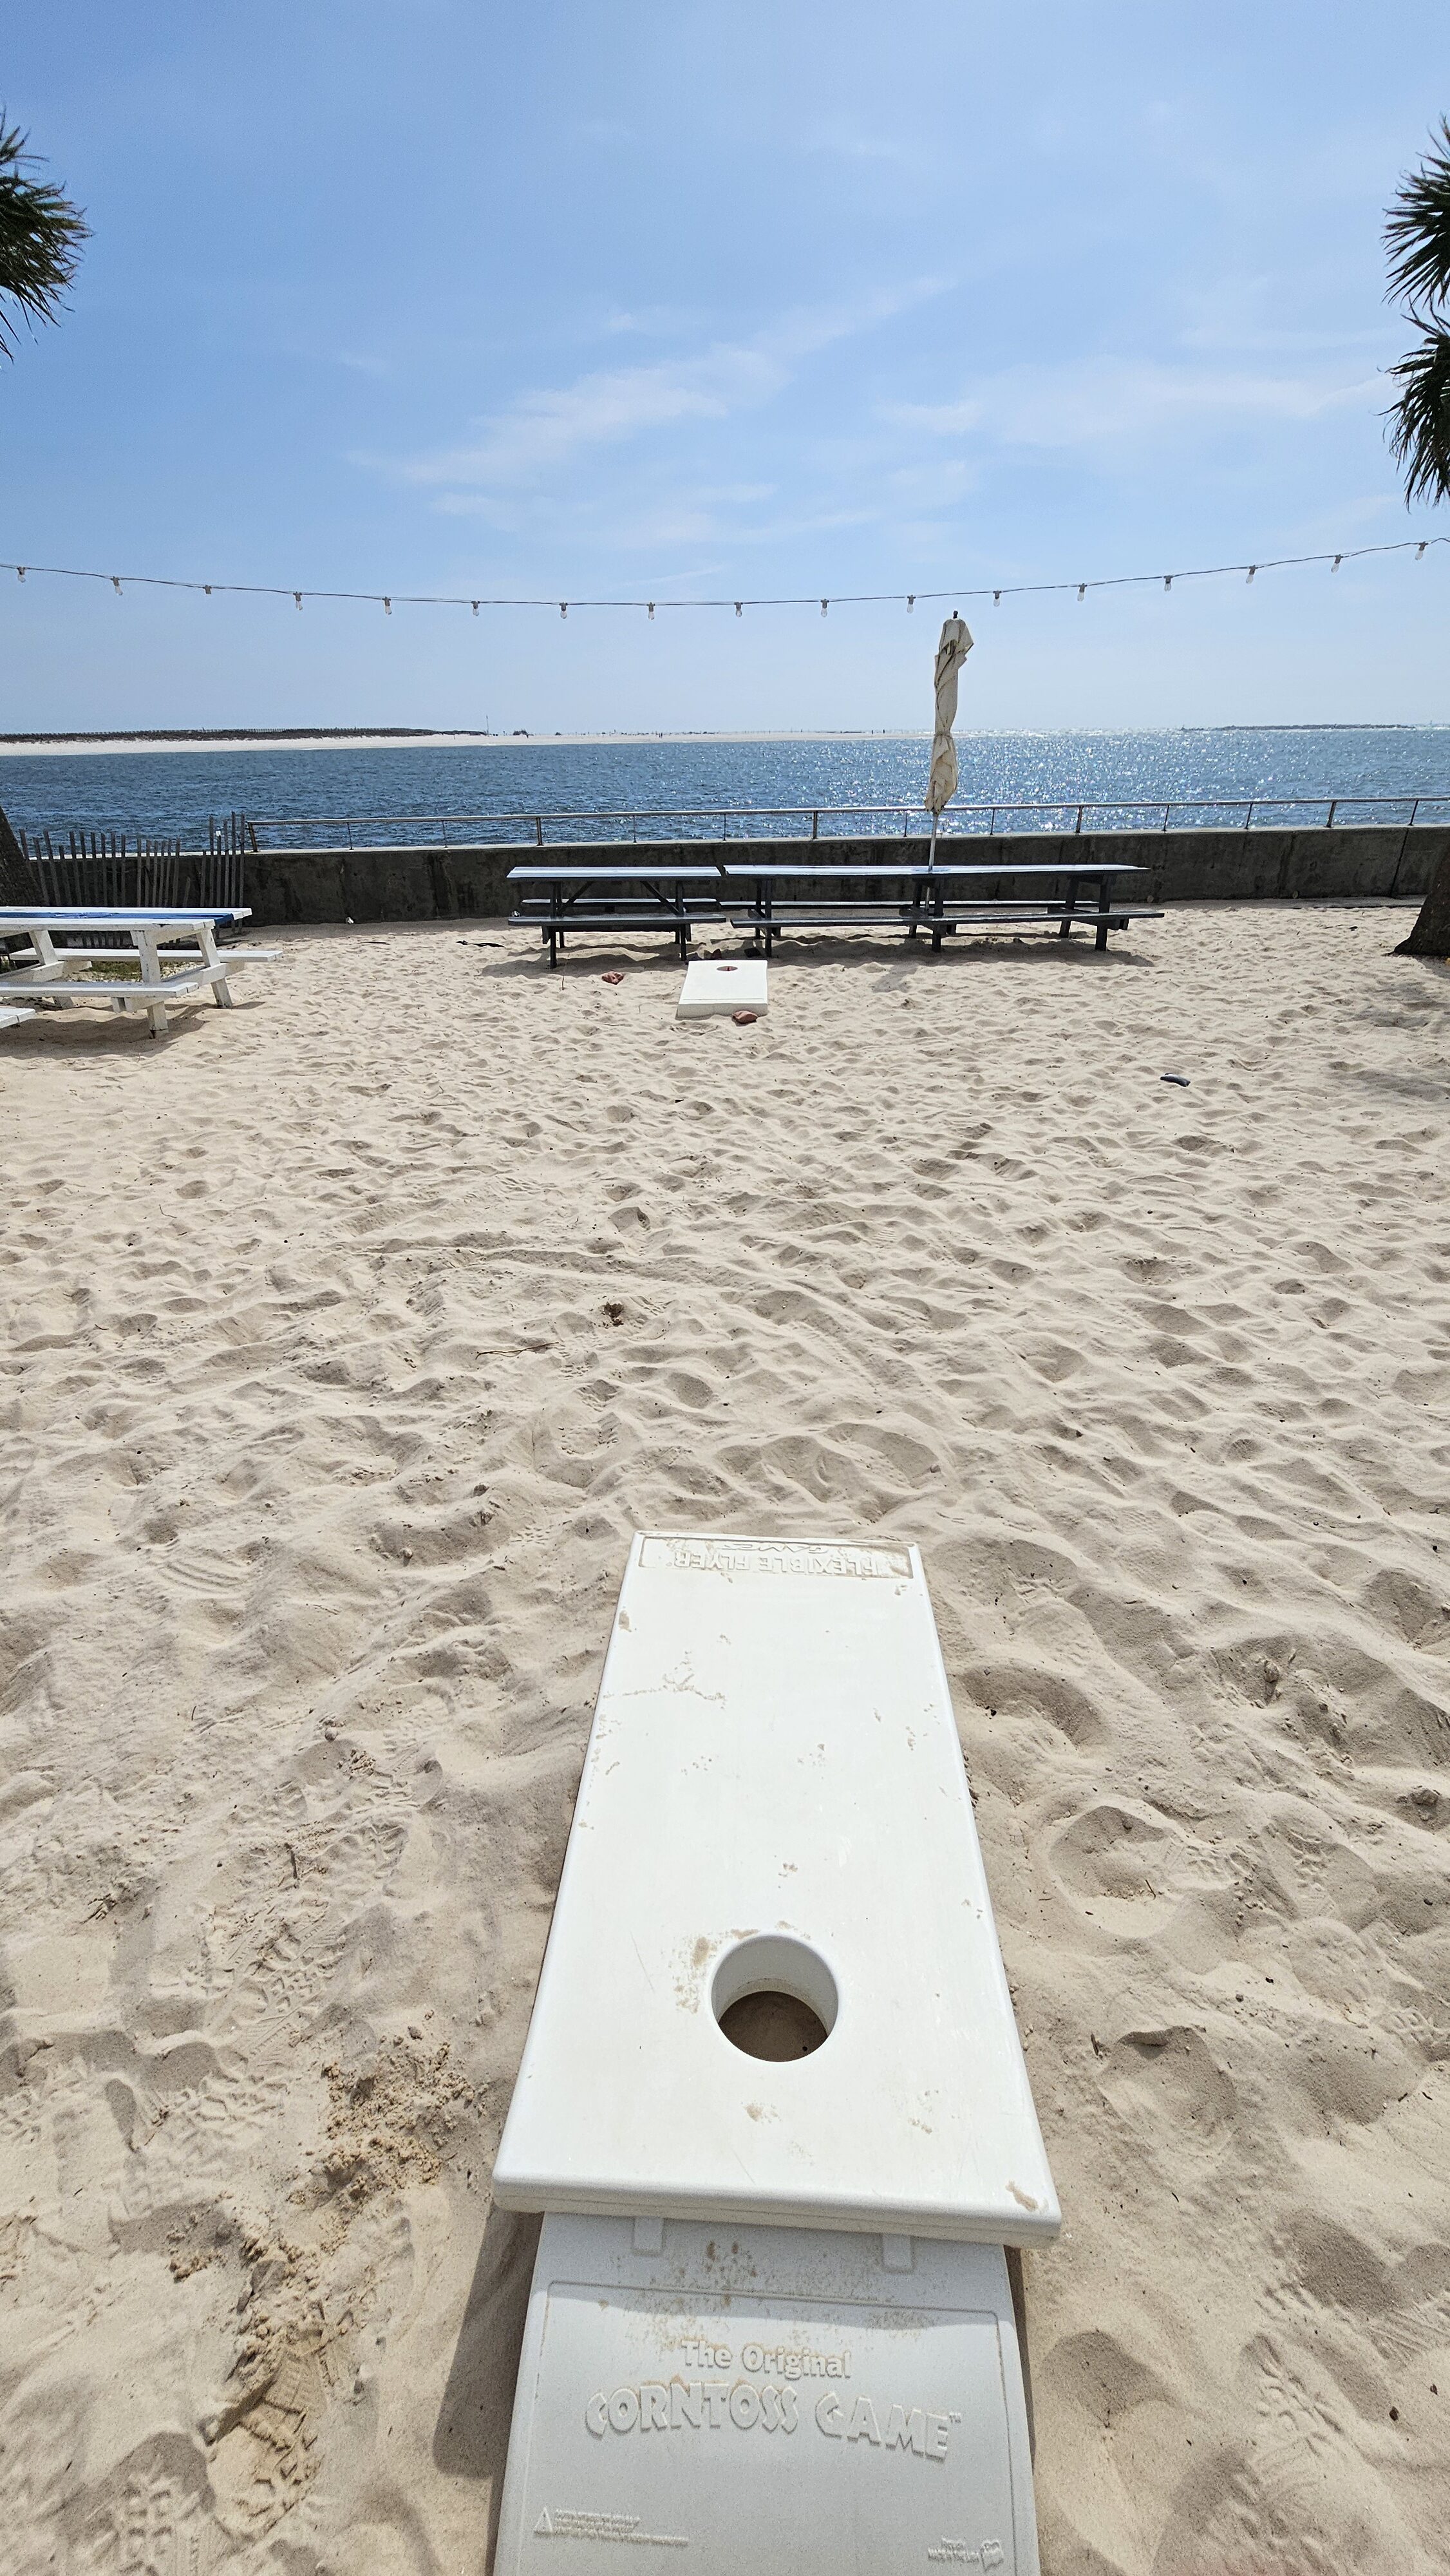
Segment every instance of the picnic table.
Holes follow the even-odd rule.
[[[720,872],[716,864],[661,865],[645,861],[630,865],[517,865],[508,871],[508,882],[523,889],[509,918],[511,926],[539,927],[553,969],[568,932],[614,930],[666,932],[673,936],[682,958],[687,957],[692,923],[721,920]]]
[[[767,954],[781,929],[901,921],[909,938],[928,928],[935,951],[944,936],[963,926],[1014,927],[1031,923],[1058,923],[1060,937],[1067,937],[1078,923],[1096,928],[1096,947],[1106,948],[1108,931],[1126,926],[1130,919],[1162,917],[1112,900],[1109,881],[1139,871],[1132,863],[1074,862],[951,861],[821,865],[741,860],[724,864],[723,878],[747,880],[752,889],[746,914],[730,906],[735,918],[747,921]],[[1018,879],[1054,878],[1064,887],[1061,896],[990,897],[947,903],[956,881]],[[878,899],[855,894],[843,900],[818,891],[780,896],[780,883],[818,889],[843,880],[881,888]],[[1096,908],[1079,908],[1079,893],[1096,886]]]
[[[731,905],[732,916],[751,929],[769,957],[776,932],[785,927],[819,927],[868,922],[906,925],[908,936],[915,936],[918,882],[928,874],[925,862],[907,861],[898,865],[732,861],[724,864],[724,878],[747,880],[751,889],[745,911]],[[778,898],[776,888],[778,879],[823,887],[854,881],[866,887],[907,886],[912,891],[905,895],[854,895],[844,900],[820,893]]]
[[[217,945],[217,929],[250,919],[250,907],[156,908],[64,906],[18,907],[0,907],[0,1006],[29,993],[64,1008],[89,1000],[122,1011],[144,1010],[153,1036],[166,1032],[168,1006],[211,990],[218,1007],[233,1007],[229,978],[242,965],[277,958],[279,950]],[[137,975],[68,975],[66,968],[127,965],[136,964]]]
[[[1116,903],[1110,895],[1110,880],[1144,871],[1139,863],[938,861],[930,870],[923,925],[931,927],[933,950],[939,949],[942,934],[962,927],[1017,922],[1057,922],[1060,937],[1067,938],[1078,923],[1096,929],[1095,948],[1106,950],[1109,930],[1125,927],[1131,920],[1161,918],[1161,912]],[[948,913],[947,896],[952,880],[1053,878],[1064,886],[1062,898],[1049,902],[1005,898],[973,904],[956,901]],[[1078,893],[1095,886],[1098,894],[1095,909],[1079,908]]]

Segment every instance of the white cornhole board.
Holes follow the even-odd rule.
[[[760,1014],[767,1010],[768,967],[764,959],[731,961],[697,959],[689,963],[677,1005],[677,1018],[686,1019],[733,1013],[736,1009],[748,1009]]]
[[[899,2232],[997,2244],[1040,2244],[1060,2226],[1003,1968],[934,1621],[917,1551],[906,1547],[649,1536],[634,1539],[611,1638],[535,2006],[495,2171],[494,2196],[507,2208],[631,2215],[642,2208],[688,2218]],[[774,2065],[745,2057],[723,2037],[710,2002],[718,1970],[749,1938],[783,1942],[807,1977],[834,1985],[840,2004],[827,2043],[802,2061]]]
[[[684,2551],[689,2576],[889,2576],[889,2571],[944,2565],[1030,2576],[1038,2569],[1023,2378],[1002,2250],[913,2240],[909,2274],[886,2269],[881,2236],[664,2221],[658,2254],[635,2249],[647,2221],[549,2216],[544,2222],[528,2314],[501,2515],[497,2571],[557,2570],[556,2541],[620,2542]],[[564,2552],[567,2567],[615,2563],[603,2550]]]
[[[549,2563],[553,2539],[639,2539],[690,2547],[690,2566],[721,2576],[867,2576],[921,2559],[1036,2574],[1023,2385],[1002,2247],[1052,2239],[1060,2220],[1012,2014],[930,1602],[914,1548],[706,1536],[636,1538],[621,1592],[535,2007],[493,2180],[501,2206],[545,2212],[515,2410],[497,2566],[508,2573]],[[732,2045],[716,2018],[735,2000],[768,1987],[809,2003],[829,2032],[812,2054],[764,2061]]]

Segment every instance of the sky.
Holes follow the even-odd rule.
[[[93,226],[69,313],[0,368],[0,556],[22,562],[297,587],[587,598],[833,597],[832,610],[453,609],[206,597],[0,573],[0,729],[377,723],[557,730],[925,726],[941,600],[907,612],[898,595],[1174,569],[1450,534],[1450,509],[1406,511],[1381,420],[1406,326],[1383,301],[1384,206],[1450,102],[1450,21],[1442,0],[953,0],[496,0],[53,0],[10,21],[0,97]],[[978,641],[961,694],[966,728],[1450,720],[1450,545],[1355,565],[1091,595],[961,603]]]

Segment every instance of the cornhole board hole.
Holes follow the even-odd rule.
[[[697,959],[688,965],[677,1005],[677,1018],[688,1019],[730,1014],[741,1008],[764,1014],[767,1008],[768,967],[764,959],[732,961]]]
[[[583,2569],[611,2542],[682,2548],[701,2576],[864,2576],[931,2563],[1038,2576],[1023,2373],[1004,2248],[1049,2242],[1060,2222],[1005,1979],[930,1602],[914,1548],[697,1536],[636,1537],[619,1601],[528,2038],[493,2177],[501,2206],[544,2213],[514,2411],[496,2565],[506,2574],[554,2566],[557,2540]]]

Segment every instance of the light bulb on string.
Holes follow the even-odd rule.
[[[1184,574],[1133,574],[1088,580],[985,586],[969,595],[991,598],[994,606],[1022,591],[1075,592],[1081,604],[1090,590],[1106,587],[1148,587],[1160,581],[1166,594],[1177,579],[1242,572],[1250,585],[1260,571],[1289,565],[1327,562],[1336,574],[1346,561],[1407,551],[1423,563],[1431,546],[1450,541],[1435,536],[1341,549],[1333,553],[1268,559],[1243,565],[1221,564],[1191,567]],[[315,593],[282,585],[229,583],[135,575],[124,579],[148,587],[198,591],[211,598],[214,592],[292,598],[299,610],[308,598],[323,597],[369,604],[381,597],[386,614],[392,615],[393,595],[355,591]],[[709,600],[558,601],[561,619],[566,620],[571,606],[644,606],[652,623],[659,607],[734,607],[738,618],[746,605],[805,606],[810,602],[797,596],[748,601]],[[118,597],[126,595],[122,576],[87,568],[0,563],[0,570],[12,570],[21,583],[34,573],[110,584]],[[903,599],[910,614],[921,599],[945,599],[950,593],[865,594],[860,604],[897,604]],[[404,603],[468,607],[476,618],[485,603],[480,599],[442,597],[414,603],[408,595]],[[545,604],[535,599],[505,598],[487,602],[492,607],[529,608]],[[823,595],[817,599],[822,618],[829,614],[831,596]]]

